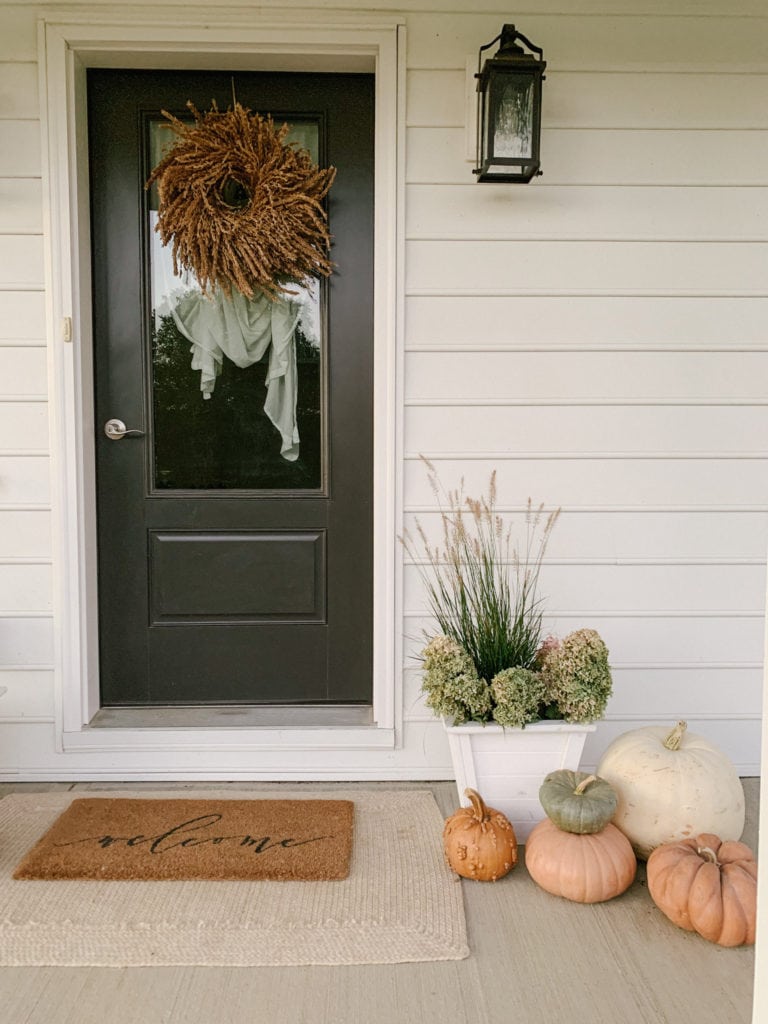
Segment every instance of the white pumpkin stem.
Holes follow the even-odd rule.
[[[716,853],[709,847],[697,847],[697,853],[713,864],[719,867],[721,866]]]
[[[465,790],[465,795],[471,802],[476,819],[482,823],[490,820],[488,809],[479,793],[470,787]]]
[[[673,751],[678,750],[684,734],[687,728],[687,723],[680,720],[672,731],[663,742],[663,746],[668,749]]]
[[[574,795],[583,795],[587,787],[597,780],[597,776],[593,774],[585,778],[574,790]]]

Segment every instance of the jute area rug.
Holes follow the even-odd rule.
[[[348,878],[331,881],[200,881],[15,880],[11,875],[19,862],[81,793],[13,794],[0,801],[0,966],[147,966],[151,965],[274,966],[369,964],[463,959],[468,952],[461,888],[445,864],[442,849],[442,816],[430,792],[339,791],[311,793],[315,799],[351,800],[354,804],[354,838]],[[195,791],[195,799],[243,799],[243,792]],[[122,797],[165,800],[180,794],[120,792]],[[280,792],[280,799],[307,799],[308,793]],[[115,793],[88,793],[88,797],[115,797]]]

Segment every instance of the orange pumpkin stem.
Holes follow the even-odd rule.
[[[668,749],[674,751],[679,749],[682,738],[687,728],[687,723],[680,720],[672,731],[663,742],[663,746]]]
[[[465,795],[471,802],[476,819],[482,823],[490,820],[488,809],[478,792],[470,787],[465,790]]]
[[[574,795],[583,795],[587,787],[597,780],[597,776],[593,774],[584,779],[581,783],[578,784],[574,791]]]

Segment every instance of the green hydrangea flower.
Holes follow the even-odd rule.
[[[422,685],[426,705],[439,715],[447,717],[456,725],[472,720],[484,721],[489,718],[492,708],[490,689],[486,681],[480,678],[470,657],[456,641],[446,636],[440,635],[431,639],[422,652],[424,672]]]
[[[491,692],[495,702],[494,721],[503,726],[520,728],[539,718],[539,708],[545,698],[546,690],[540,674],[521,667],[503,669],[491,681]]]
[[[558,647],[552,648],[543,659],[542,674],[547,693],[547,701],[555,703],[564,719],[571,722],[589,722],[601,718],[612,691],[612,681],[608,658],[608,649],[596,630],[582,629],[569,634]]]

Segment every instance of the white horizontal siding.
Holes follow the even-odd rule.
[[[766,241],[768,237],[768,188],[648,187],[625,186],[596,188],[573,186],[534,187],[524,196],[501,186],[481,188],[469,183],[443,187],[425,184],[408,187],[406,234],[411,240],[487,240],[526,239],[625,241]]]
[[[755,79],[751,74],[663,73],[649,75],[643,72],[551,74],[548,68],[547,79],[549,85],[547,104],[543,108],[543,118],[548,126],[615,128],[632,127],[636,129],[678,128],[683,125],[690,129],[763,129],[768,127],[768,113],[755,88]]]
[[[542,124],[544,128],[656,129],[765,129],[768,125],[768,113],[752,76],[747,74],[647,74],[643,72],[569,73],[547,67],[546,97],[542,102]],[[407,126],[445,127],[464,126],[466,69],[457,70],[411,70],[408,75]]]
[[[37,119],[21,120],[0,119],[0,175],[11,178],[37,177],[41,172],[41,150],[40,127]]]
[[[681,347],[697,349],[702,347],[738,351],[741,345],[766,349],[765,325],[768,320],[768,294],[757,297],[698,296],[574,295],[440,295],[413,295],[406,298],[407,347],[424,346],[438,350],[451,345],[470,353],[492,347],[512,348],[527,347],[537,352],[544,347],[582,351],[598,348],[640,347],[664,351]],[[646,248],[647,256],[653,256],[653,249]]]
[[[49,443],[47,404],[43,402],[11,402],[3,399],[0,403],[0,452],[15,448],[23,443],[23,450],[47,452]]]
[[[525,19],[525,32],[543,47],[549,63],[544,93],[541,178],[525,188],[474,185],[467,156],[466,70],[470,16],[446,15],[439,25],[417,16],[409,40],[405,431],[406,527],[413,531],[416,516],[432,541],[439,539],[440,518],[417,455],[428,454],[445,484],[478,495],[495,468],[505,521],[518,525],[527,498],[563,507],[541,575],[547,628],[560,634],[591,624],[606,638],[614,666],[615,696],[584,760],[597,759],[608,738],[642,721],[701,717],[704,730],[739,762],[758,746],[767,534],[768,368],[766,257],[768,146],[764,97],[766,21],[670,17],[652,32],[642,17],[561,18],[556,32],[543,10]],[[406,565],[406,714],[426,725],[414,640],[429,628],[415,566]],[[478,17],[489,39],[496,33],[491,16]]]
[[[6,56],[5,62],[0,63],[0,119],[35,119],[39,118],[38,71],[36,61],[9,61]]]
[[[3,244],[0,250],[0,287],[9,290],[38,290],[43,288],[44,282],[43,247],[42,239],[39,235],[7,234],[3,236]]]
[[[312,16],[315,21],[319,15],[330,20],[335,11],[353,11],[363,19],[370,13],[381,11],[401,11],[408,10],[435,14],[438,27],[447,12],[466,13],[466,0],[419,0],[418,4],[406,4],[401,0],[377,0],[377,4],[361,7],[358,0],[316,0],[313,4],[306,0],[272,0],[259,6],[269,13],[291,10],[293,17]],[[670,13],[668,0],[573,0],[568,6],[568,15],[579,14],[593,16],[625,16],[630,23],[639,15],[662,15],[666,18]],[[246,5],[234,6],[231,0],[210,0],[204,5],[190,4],[188,0],[168,0],[153,7],[147,4],[131,5],[131,10],[149,18],[154,13],[169,17],[181,11],[196,13],[202,19],[208,10],[218,10],[217,20],[238,24],[238,15],[243,18],[249,9]],[[738,8],[729,9],[724,0],[676,0],[674,14],[679,16],[753,17],[757,20],[766,13],[761,0],[739,0]],[[526,19],[545,14],[558,15],[564,13],[562,0],[531,0],[526,4],[515,8],[516,15]],[[103,13],[114,11],[124,14],[126,7],[124,0],[92,0],[87,6],[89,11]],[[508,0],[484,0],[483,10],[486,15],[495,12],[507,16],[510,12]],[[52,0],[40,6],[46,11],[72,11],[71,0]],[[501,23],[495,14],[494,21],[496,34]],[[649,47],[655,44],[655,37],[646,43]]]
[[[4,561],[0,558],[0,616],[5,612],[23,614],[27,612],[50,612],[52,605],[52,584],[50,564],[39,564],[31,559],[26,561]]]
[[[426,452],[434,461],[440,475],[448,484],[457,484],[461,478],[465,479],[467,492],[476,495],[484,490],[492,470],[498,469],[499,506],[519,508],[531,497],[552,507],[631,507],[638,513],[637,528],[642,529],[642,510],[649,507],[667,509],[682,507],[692,512],[722,507],[732,511],[755,505],[768,514],[768,459],[744,461],[738,457],[662,458],[656,456],[631,458],[626,452],[609,459],[603,455],[562,457],[511,453],[500,446],[489,454],[486,449],[473,454],[467,443],[459,457]],[[406,458],[405,485],[409,510],[416,511],[433,506],[433,498],[422,466],[417,458]],[[758,550],[754,557],[763,557]]]
[[[543,567],[540,582],[540,596],[545,597],[548,613],[556,618],[560,611],[588,616],[621,611],[629,614],[702,613],[709,615],[762,614],[765,592],[765,564],[687,564],[682,561],[656,564],[616,564],[593,561],[589,563],[561,564],[549,562]],[[407,613],[426,614],[427,604],[422,595],[418,566],[405,565],[404,606]],[[3,575],[0,570],[0,604],[3,599]]]
[[[12,62],[37,62],[37,47],[38,49],[36,18],[37,12],[32,5],[15,2],[11,4],[4,4],[0,9],[0,60]]]
[[[39,179],[29,178],[9,178],[4,180],[0,177],[0,233],[20,233],[39,234],[42,230],[42,209],[41,186]]]
[[[51,542],[51,516],[47,510],[26,510],[0,510],[0,559],[13,557],[30,558],[50,558],[52,553]]]
[[[768,398],[752,406],[684,405],[664,405],[645,399],[641,406],[616,397],[609,408],[589,399],[555,400],[522,400],[520,405],[499,406],[468,398],[472,405],[460,406],[455,399],[448,399],[444,407],[409,407],[406,411],[406,430],[410,452],[460,452],[484,446],[479,450],[517,453],[616,454],[739,454],[768,458]]]
[[[27,728],[30,723],[53,720],[53,634],[51,614],[51,554],[48,467],[48,424],[45,340],[44,298],[43,294],[41,162],[34,18],[16,8],[0,10],[0,54],[7,63],[0,65],[0,383],[0,642],[0,683],[7,691],[0,699],[0,721],[12,729]],[[11,739],[16,750],[24,732]]]
[[[36,395],[44,397],[47,390],[46,353],[44,348],[27,346],[0,346],[0,395],[12,396]]]
[[[0,696],[0,722],[22,724],[45,721],[52,722],[54,717],[53,674],[50,670],[38,670],[0,669],[0,686],[6,687],[6,693]]]
[[[619,188],[642,186],[765,186],[768,182],[768,139],[764,132],[708,129],[587,129],[545,128],[542,132],[542,153],[546,154],[543,176],[532,183],[539,189],[562,185],[592,186],[601,185]],[[467,158],[467,134],[464,127],[424,127],[407,129],[407,181],[412,184],[468,186],[471,163]]]
[[[768,374],[768,351],[740,352],[737,357],[724,352],[616,352],[573,351],[565,352],[484,352],[479,356],[469,348],[463,351],[411,352],[406,354],[406,401],[415,405],[421,401],[462,399],[526,401],[568,399],[579,402],[584,399],[670,401],[710,400],[716,402],[766,401]]]
[[[608,9],[616,11],[619,5],[614,2],[604,5],[599,18],[566,13],[562,3],[555,14],[546,14],[539,2],[529,10],[515,6],[515,23],[531,40],[543,46],[550,69],[569,70],[679,70],[691,71],[768,70],[765,35],[752,19],[732,16],[682,17],[683,5],[677,0],[674,5],[666,4],[663,21],[639,14],[639,5],[628,15],[611,16]],[[477,58],[477,48],[499,34],[500,22],[491,4],[483,3],[481,12],[450,13],[449,3],[439,18],[427,13],[412,13],[408,19],[408,66],[414,69],[463,67],[467,55]],[[577,11],[580,5],[571,1],[567,6],[570,11]]]
[[[762,699],[762,668],[742,664],[724,668],[717,666],[708,667],[664,668],[651,672],[644,668],[628,669],[616,669],[614,673],[614,695],[611,700],[610,713],[613,719],[626,719],[647,720],[649,705],[653,707],[655,716],[659,719],[683,720],[691,709],[689,703],[680,698],[691,691],[696,693],[696,714],[699,721],[707,719],[744,719],[752,721],[760,718]]]
[[[560,294],[735,295],[766,295],[765,265],[768,261],[768,243],[622,242],[571,241],[556,243],[518,240],[512,241],[494,239],[483,241],[409,241],[406,247],[406,288],[410,295],[445,295],[458,294],[483,296],[527,294],[544,295]]]
[[[44,670],[53,670],[54,654],[53,623],[50,614],[7,616],[0,614],[0,667],[6,668],[21,667],[34,667]]]
[[[554,561],[611,559],[617,562],[628,561],[740,562],[763,563],[764,559],[759,553],[768,547],[768,511],[739,513],[701,510],[692,515],[689,510],[681,512],[643,510],[641,530],[637,529],[637,511],[579,510],[572,507],[561,511],[549,540],[547,556]],[[404,526],[414,537],[419,525],[433,545],[441,543],[442,523],[439,512],[409,513],[405,515]],[[525,512],[505,513],[502,517],[505,529],[509,528],[521,548],[525,532]]]
[[[0,286],[0,342],[12,341],[18,343],[28,342],[44,343],[46,335],[44,296],[42,291],[17,291]]]
[[[49,459],[45,456],[13,455],[5,455],[0,451],[0,509],[21,505],[46,506],[50,503]],[[17,437],[18,450],[26,452],[23,437]]]
[[[47,391],[45,349],[21,347],[26,343],[41,343],[45,337],[43,295],[27,289],[40,289],[43,282],[41,247],[42,215],[40,133],[38,118],[37,32],[33,12],[14,8],[0,10],[0,92],[0,347],[0,452],[46,452],[48,445],[47,407],[41,400]],[[0,606],[19,612],[28,607],[50,608],[50,567],[0,564]],[[47,459],[43,460],[46,480],[40,480],[40,465],[31,467],[28,460],[1,459],[5,471],[0,478],[0,508],[47,498]],[[24,511],[1,511],[0,520],[9,530],[0,546],[3,556],[16,558],[47,553],[51,542],[39,533],[40,516]],[[0,706],[0,717],[34,718],[42,713],[38,703],[41,692],[30,678],[31,688],[11,686]],[[50,714],[50,680],[45,690],[46,714]],[[40,572],[47,573],[47,581],[41,585]],[[32,395],[34,402],[17,400]]]

